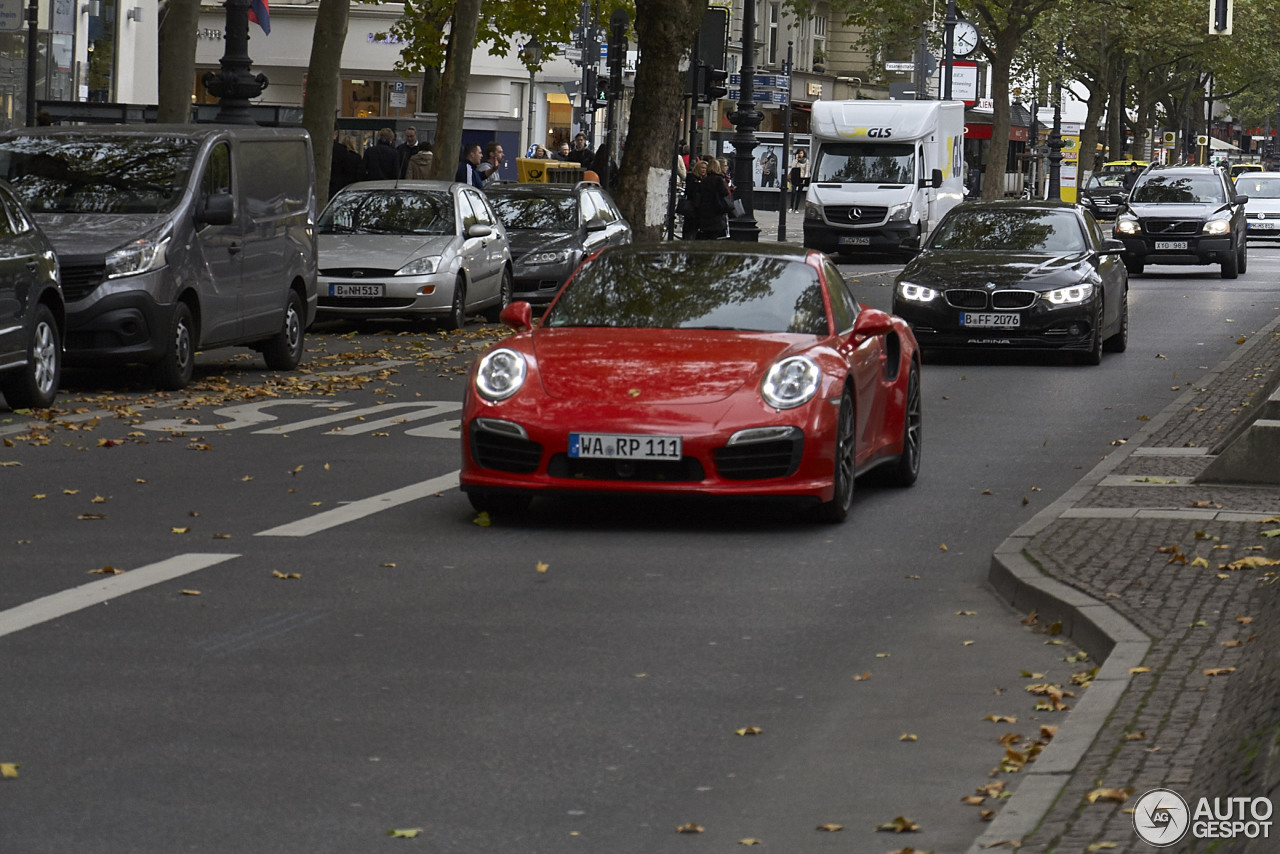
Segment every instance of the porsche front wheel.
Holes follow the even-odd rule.
[[[833,464],[833,499],[818,506],[818,516],[821,521],[839,524],[847,518],[853,499],[856,449],[854,399],[847,388],[841,400],[837,423],[837,431]]]

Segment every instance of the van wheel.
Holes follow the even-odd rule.
[[[293,371],[301,361],[304,349],[303,310],[301,299],[295,290],[290,289],[282,329],[275,336],[264,343],[262,353],[269,369],[281,371]]]
[[[459,330],[464,327],[466,316],[465,310],[466,296],[466,286],[465,281],[460,275],[455,283],[450,312],[443,320],[443,327],[448,330]]]
[[[499,298],[498,303],[486,310],[484,317],[490,322],[499,323],[502,310],[511,302],[514,289],[513,277],[510,269],[504,268],[500,284]]]
[[[189,307],[183,302],[178,302],[174,308],[165,342],[164,352],[158,361],[153,366],[154,384],[161,390],[179,390],[187,386],[193,377],[194,365],[193,318]]]
[[[59,388],[62,348],[59,331],[50,308],[40,304],[35,311],[35,322],[27,349],[27,364],[0,379],[0,389],[11,409],[41,409],[51,407]]]

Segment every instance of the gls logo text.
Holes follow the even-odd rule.
[[[840,133],[841,136],[847,138],[878,138],[883,139],[892,137],[892,128],[888,127],[873,127],[869,128],[863,127],[861,128],[854,128],[849,131]]]

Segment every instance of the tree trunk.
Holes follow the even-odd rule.
[[[441,78],[438,101],[438,111],[432,168],[432,178],[450,179],[460,161],[462,133],[476,35],[482,0],[457,0],[451,20],[449,44],[444,72]]]
[[[1107,91],[1092,87],[1086,105],[1087,109],[1085,121],[1081,128],[1078,165],[1079,172],[1096,171],[1097,162],[1098,125],[1107,105]],[[1078,187],[1082,187],[1083,175],[1078,178]]]
[[[194,59],[200,10],[200,0],[169,0],[162,7],[158,31],[158,102],[157,121],[162,123],[190,124],[195,77]]]
[[[1009,38],[999,39],[1000,34],[996,34],[997,41],[991,55],[991,85],[993,105],[992,138],[984,161],[982,188],[982,199],[998,199],[1004,197],[1007,165],[1009,154],[1010,116],[1010,69],[1017,44],[1015,40]]]
[[[636,0],[635,26],[641,59],[636,74],[634,99],[631,108],[632,119],[627,134],[618,178],[617,201],[623,214],[631,224],[636,241],[654,241],[661,238],[665,223],[671,171],[674,165],[675,147],[680,134],[685,73],[679,70],[680,58],[689,51],[707,7],[706,0]]]
[[[303,112],[303,125],[311,134],[317,185],[317,203],[320,208],[327,204],[335,117],[337,113],[340,83],[341,58],[348,27],[350,0],[320,0],[318,9],[308,70]]]

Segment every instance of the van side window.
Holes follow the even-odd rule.
[[[214,194],[225,193],[231,193],[232,189],[231,162],[229,143],[223,142],[216,145],[211,152],[202,177],[201,192],[205,199]]]

